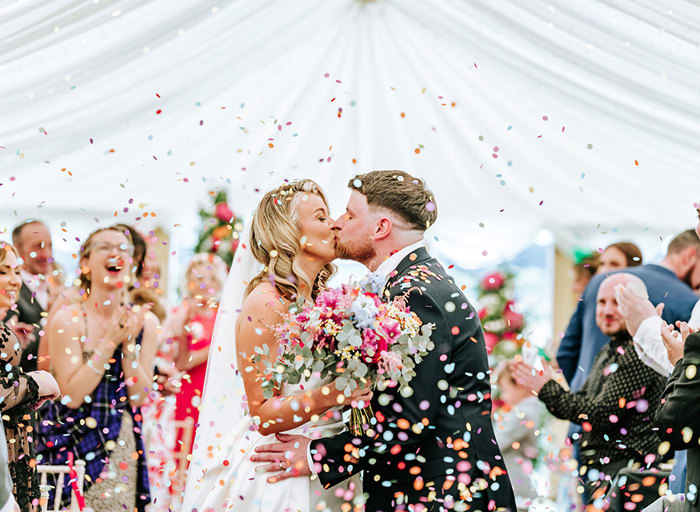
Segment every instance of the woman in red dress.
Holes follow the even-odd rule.
[[[225,281],[227,269],[225,262],[219,257],[213,254],[196,254],[188,266],[186,274],[186,297],[174,313],[180,333],[178,337],[179,349],[175,364],[177,369],[187,373],[181,380],[181,391],[176,396],[176,420],[193,419],[195,430],[198,421],[199,409],[205,378],[209,349],[214,327],[219,299]],[[191,453],[194,435],[192,435],[187,451]],[[178,438],[178,448],[182,439]]]

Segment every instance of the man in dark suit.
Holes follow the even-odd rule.
[[[336,251],[339,257],[361,262],[385,282],[384,293],[388,299],[406,294],[408,307],[424,322],[435,324],[431,338],[435,346],[416,368],[416,375],[406,389],[389,388],[373,397],[371,405],[375,413],[374,435],[356,436],[349,432],[312,442],[304,436],[278,435],[280,443],[263,446],[253,460],[272,463],[264,468],[271,472],[289,464],[294,470],[269,477],[271,482],[297,475],[309,475],[313,469],[326,489],[363,470],[363,491],[368,494],[366,511],[422,510],[435,511],[442,509],[485,510],[516,510],[514,495],[492,427],[489,370],[482,328],[475,310],[438,261],[431,257],[423,245],[423,232],[438,217],[434,198],[421,181],[402,171],[375,171],[356,177],[348,183],[352,191],[346,213],[336,221]]]
[[[13,243],[23,261],[21,271],[22,283],[16,309],[9,311],[6,320],[17,334],[22,344],[22,353],[21,366],[24,371],[33,371],[37,369],[37,358],[39,339],[42,332],[42,322],[46,314],[49,298],[49,288],[48,279],[51,273],[53,261],[51,236],[47,227],[39,221],[30,220],[18,225],[13,231],[12,235]]]

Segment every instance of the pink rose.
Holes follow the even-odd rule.
[[[225,202],[217,204],[215,208],[215,216],[223,222],[230,222],[234,216],[233,212]]]
[[[505,281],[505,275],[501,272],[495,272],[486,275],[482,280],[481,285],[484,290],[494,290],[498,289],[502,287]]]
[[[381,325],[378,327],[382,330],[382,334],[388,338],[391,343],[393,343],[395,339],[401,336],[401,326],[398,321],[397,321],[392,318],[385,318],[381,321]]]
[[[365,329],[363,332],[363,340],[361,348],[364,355],[365,353],[365,362],[370,363],[377,363],[381,356],[381,352],[386,350],[388,347],[387,341],[376,333],[373,329]],[[367,354],[369,349],[374,353],[371,355]]]
[[[234,238],[233,240],[232,238],[231,248],[231,252],[235,253],[239,245],[240,241],[238,238]]]
[[[493,333],[488,332],[484,332],[484,338],[486,346],[487,353],[491,353],[496,345],[500,340],[499,336]]]
[[[381,357],[379,361],[379,373],[387,373],[390,375],[398,374],[403,367],[403,362],[400,355],[396,353],[389,351],[383,351],[380,355]]]

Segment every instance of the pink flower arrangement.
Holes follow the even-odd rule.
[[[222,202],[215,205],[215,215],[220,221],[228,223],[233,219],[234,215],[232,211],[229,207],[226,202]]]

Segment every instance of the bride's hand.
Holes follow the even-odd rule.
[[[340,404],[349,404],[353,407],[359,407],[359,403],[362,402],[362,408],[369,406],[373,395],[371,383],[366,379],[365,382],[358,386],[355,390],[351,392],[350,396],[346,397],[342,391],[337,389],[335,381],[329,385],[334,403],[333,405]]]

